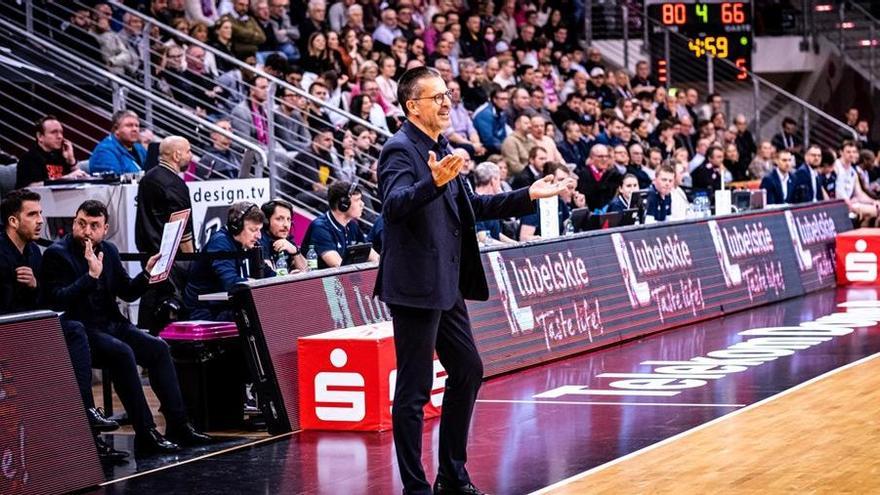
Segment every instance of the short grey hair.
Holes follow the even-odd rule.
[[[478,165],[474,171],[475,181],[477,187],[488,185],[496,178],[500,178],[500,168],[495,163],[489,162],[483,162]]]
[[[111,132],[116,130],[120,125],[122,121],[126,118],[132,117],[139,120],[138,114],[133,111],[129,110],[122,110],[114,113],[111,117]]]

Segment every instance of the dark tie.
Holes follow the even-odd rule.
[[[817,175],[815,179],[814,190],[814,201],[819,201],[821,197],[820,192],[820,177]]]

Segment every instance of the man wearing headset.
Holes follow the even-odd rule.
[[[293,208],[292,204],[282,199],[274,199],[260,206],[266,220],[261,236],[260,242],[262,250],[262,256],[268,266],[263,266],[264,274],[268,270],[274,273],[275,264],[280,259],[279,255],[283,252],[287,261],[285,268],[289,273],[295,270],[308,271],[307,262],[302,251],[294,242],[292,235],[292,222]]]
[[[359,229],[358,221],[362,215],[364,206],[362,193],[357,184],[344,181],[337,181],[329,186],[327,194],[330,210],[319,216],[311,223],[303,241],[303,248],[308,252],[309,248],[313,246],[318,256],[318,269],[341,266],[351,245],[366,242],[366,235]],[[379,255],[376,251],[371,249],[368,261],[379,261]]]
[[[236,284],[245,281],[249,278],[258,278],[254,275],[259,273],[259,268],[251,265],[254,263],[243,257],[230,257],[226,259],[199,258],[193,263],[188,283],[184,291],[184,305],[190,311],[190,320],[234,321],[231,305],[224,301],[200,301],[199,296],[205,294],[227,292]],[[202,250],[203,253],[237,253],[260,247],[261,231],[264,225],[265,217],[259,206],[249,202],[240,202],[232,204],[228,212],[226,226],[213,233]]]

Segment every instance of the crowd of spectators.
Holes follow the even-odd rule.
[[[578,42],[584,8],[578,2],[509,0],[468,4],[455,0],[401,0],[391,3],[313,0],[226,0],[220,1],[144,0],[123,2],[213,48],[209,51],[174,32],[156,27],[146,34],[142,17],[108,3],[76,4],[55,16],[66,21],[58,27],[71,48],[102,62],[113,72],[142,78],[141,44],[148,43],[157,86],[170,98],[237,135],[268,146],[272,127],[284,161],[278,176],[281,194],[317,209],[326,207],[328,187],[335,181],[362,180],[367,220],[373,222],[380,207],[373,196],[378,145],[403,122],[396,80],[408,68],[423,64],[436,68],[448,86],[451,127],[444,133],[453,148],[465,151],[472,164],[489,161],[500,167],[505,182],[521,188],[545,172],[536,165],[543,161],[568,165],[590,210],[605,212],[627,173],[635,177],[641,190],[653,188],[659,166],[682,167],[680,182],[684,191],[717,189],[729,182],[761,181],[772,172],[779,174],[779,152],[790,151],[793,172],[804,163],[804,147],[796,120],[783,117],[778,134],[768,141],[755,140],[745,114],[729,115],[729,104],[721,94],[701,95],[697,87],[667,88],[659,84],[646,61],[637,62],[633,73],[607,65],[597,47],[583,48]],[[201,138],[211,151],[192,172],[200,178],[226,178],[236,174],[240,158],[219,133]],[[866,119],[859,119],[855,109],[846,116],[861,150],[876,151]],[[116,129],[97,149],[103,157],[127,144]],[[876,159],[860,169],[865,193],[873,195]],[[269,94],[271,80],[246,70],[253,65],[290,84]],[[464,172],[473,185],[477,184],[470,166]],[[593,11],[596,23],[609,17]],[[133,145],[135,163],[140,151]]]

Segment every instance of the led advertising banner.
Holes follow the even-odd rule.
[[[684,222],[601,231],[512,247],[483,251],[482,258],[490,292],[489,301],[467,301],[473,330],[487,377],[665,329],[796,296],[834,285],[834,242],[836,233],[852,228],[844,202],[827,203]],[[389,320],[388,307],[372,297],[376,273],[375,267],[345,267],[319,275],[257,281],[241,286],[234,294],[240,331],[246,336],[257,384],[263,386],[271,432],[298,430],[297,341],[299,337]]]
[[[83,405],[74,376],[67,348],[57,316],[52,311],[31,312],[0,317],[0,494],[7,495],[37,494],[41,495],[65,493],[98,485],[105,481]]]

